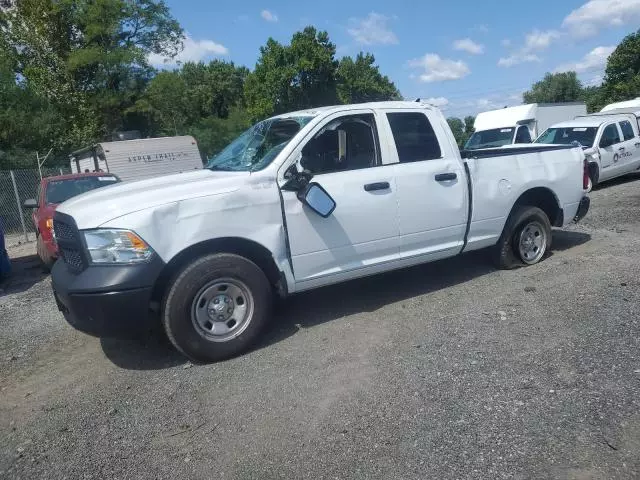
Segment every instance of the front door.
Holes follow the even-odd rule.
[[[615,176],[617,171],[621,165],[620,160],[620,148],[623,148],[621,136],[616,122],[607,125],[603,131],[599,143],[599,149],[601,160],[600,180],[605,180]]]
[[[359,276],[385,263],[398,259],[398,237],[396,188],[392,166],[385,166],[378,138],[378,131],[375,116],[370,110],[346,115],[335,115],[317,128],[311,139],[297,150],[301,155],[300,166],[313,175],[312,181],[321,185],[336,201],[336,208],[328,218],[323,218],[301,202],[294,191],[282,190],[284,210],[295,279],[299,290],[343,279]]]
[[[400,258],[415,258],[421,260],[440,258],[448,256],[462,247],[468,216],[468,188],[465,173],[459,155],[454,149],[452,143],[437,140],[450,138],[443,128],[443,123],[434,112],[418,110],[385,110],[386,121],[395,147],[392,152],[396,179],[400,238]]]

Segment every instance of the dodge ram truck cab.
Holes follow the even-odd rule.
[[[196,362],[215,361],[244,352],[257,338],[270,317],[274,293],[285,296],[335,283],[490,247],[498,265],[503,268],[537,264],[551,247],[551,226],[561,227],[584,216],[589,208],[585,155],[579,147],[570,145],[525,145],[473,151],[464,160],[441,112],[421,102],[383,102],[319,108],[280,115],[257,123],[210,160],[204,170],[122,184],[76,197],[59,206],[54,218],[54,228],[62,259],[53,266],[52,285],[58,306],[72,327],[98,336],[121,335],[159,321],[175,348]]]

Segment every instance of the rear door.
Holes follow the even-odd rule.
[[[440,116],[428,110],[391,110],[384,110],[386,120],[395,148],[391,150],[395,167],[400,238],[400,258],[420,257],[425,256],[431,259],[445,257],[462,247],[468,212],[468,204],[466,176],[458,154],[444,129]]]
[[[630,121],[625,120],[620,122],[619,126],[623,137],[622,149],[620,153],[621,160],[629,170],[635,170],[640,164],[640,139],[636,134],[634,129]]]

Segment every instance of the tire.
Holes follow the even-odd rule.
[[[162,323],[167,336],[176,349],[193,361],[203,363],[218,361],[232,357],[247,351],[256,340],[271,316],[273,296],[271,287],[263,271],[255,264],[246,258],[232,254],[213,254],[198,258],[178,272],[171,282],[163,299],[161,313]]]
[[[588,166],[589,173],[589,177],[591,181],[591,186],[592,190],[596,188],[599,182],[599,166],[595,163],[590,163]]]
[[[499,269],[511,269],[523,266],[533,265],[542,260],[551,247],[551,226],[548,216],[540,208],[528,206],[519,206],[514,209],[508,219],[500,239],[494,248],[494,262]]]

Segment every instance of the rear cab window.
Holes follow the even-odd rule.
[[[415,112],[390,112],[386,114],[393,135],[398,157],[400,163],[406,163],[437,159],[442,158],[442,151],[435,132],[427,116],[422,112],[417,111]]]

